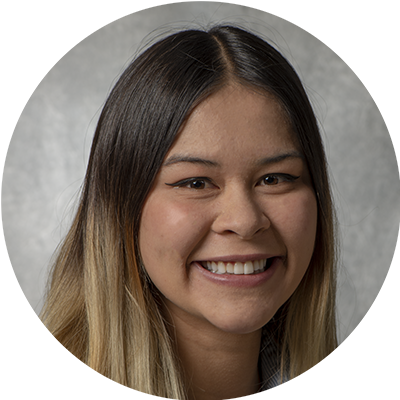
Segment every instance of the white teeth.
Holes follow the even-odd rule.
[[[231,263],[227,263],[226,266],[226,272],[229,273],[233,274],[234,272],[234,265]]]
[[[217,272],[218,270],[217,264],[214,262],[212,262],[211,265],[211,271],[213,272]]]
[[[221,261],[217,263],[213,261],[202,262],[203,267],[204,267],[210,271],[219,274],[236,274],[234,275],[252,274],[262,272],[266,269],[266,263],[267,259],[260,259],[262,260],[248,261],[244,262],[246,263],[238,262],[233,263],[231,262],[225,263]]]
[[[253,262],[249,261],[244,264],[244,274],[252,274],[254,271]]]
[[[234,266],[234,274],[243,274],[244,272],[244,270],[243,263],[239,262],[236,262]]]
[[[226,267],[224,263],[223,262],[219,262],[218,264],[218,268],[217,272],[218,274],[222,274],[226,273]]]

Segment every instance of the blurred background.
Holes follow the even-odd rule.
[[[196,27],[204,28],[217,23],[231,23],[240,25],[263,37],[284,54],[296,69],[305,86],[318,118],[327,154],[339,221],[341,252],[339,271],[338,306],[340,339],[344,340],[360,322],[374,301],[383,283],[391,263],[398,234],[400,211],[400,195],[399,174],[392,142],[379,110],[363,84],[345,63],[333,52],[316,38],[289,22],[259,10],[233,4],[206,2],[186,2],[155,7],[122,18],[104,27],[82,41],[70,51],[52,68],[33,93],[18,122],[8,150],[4,171],[2,191],[2,215],[6,243],[13,268],[23,291],[36,313],[40,313],[51,255],[68,228],[74,203],[84,176],[91,141],[99,113],[110,90],[120,74],[136,54],[154,38],[182,29]]]

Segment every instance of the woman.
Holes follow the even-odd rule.
[[[170,398],[216,399],[238,397],[264,390],[299,375],[326,357],[337,346],[335,319],[335,249],[334,218],[323,147],[313,111],[297,75],[285,59],[272,47],[249,32],[231,26],[217,26],[207,32],[195,30],[183,31],[159,41],[142,54],[126,69],[110,94],[98,122],[77,214],[71,227],[55,258],[47,300],[41,316],[45,324],[62,344],[81,360],[97,371],[120,383],[144,392]]]

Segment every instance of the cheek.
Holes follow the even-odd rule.
[[[314,247],[317,219],[317,206],[315,196],[311,191],[307,191],[301,196],[296,199],[291,206],[291,219],[287,222],[290,227],[291,224],[291,231],[289,231],[292,236],[299,238],[299,242],[308,242],[310,247]]]
[[[199,240],[205,228],[206,223],[206,219],[204,215],[195,212],[192,207],[174,202],[168,202],[168,199],[149,196],[143,209],[139,234],[139,244],[143,260],[147,268],[151,268],[152,264],[162,261],[165,263],[170,262],[181,263],[185,261]]]
[[[312,189],[306,188],[295,195],[287,197],[280,205],[280,212],[276,212],[277,217],[274,222],[284,243],[287,248],[289,258],[292,258],[296,265],[300,264],[306,268],[310,261],[314,249],[317,221],[317,205],[315,196]]]

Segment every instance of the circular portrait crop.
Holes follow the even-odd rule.
[[[397,260],[395,241],[399,238],[398,169],[390,128],[399,118],[393,106],[382,107],[383,97],[388,104],[400,94],[399,85],[378,60],[319,4],[235,3],[97,3],[80,5],[19,66],[3,84],[3,137],[5,144],[3,175],[3,319],[29,349],[25,368],[30,398],[75,399],[119,398],[124,399],[276,399],[383,399],[382,395],[360,368],[354,368],[395,323],[400,315],[395,293],[386,290],[388,277]]]

